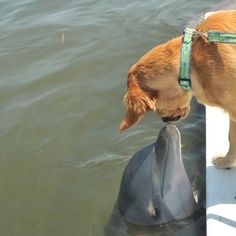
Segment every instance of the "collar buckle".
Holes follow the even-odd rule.
[[[192,86],[191,85],[191,80],[190,79],[180,78],[179,79],[179,85],[180,85],[182,89],[187,91],[191,90]]]

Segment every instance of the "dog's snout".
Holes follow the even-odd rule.
[[[177,116],[173,117],[162,117],[162,121],[165,122],[172,122],[177,121],[182,117],[180,116]]]

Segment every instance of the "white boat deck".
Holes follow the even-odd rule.
[[[206,165],[206,191],[207,195],[206,199],[207,213],[207,236],[236,236],[236,169],[224,170],[215,168],[211,162],[211,158],[219,153],[226,154],[229,146],[228,142],[228,138],[229,120],[228,115],[218,108],[206,107],[206,158],[207,156]]]

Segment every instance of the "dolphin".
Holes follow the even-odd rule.
[[[105,236],[120,236],[139,235],[142,231],[142,235],[151,236],[163,235],[168,236],[194,236],[205,235],[205,210],[202,206],[201,197],[197,196],[194,186],[193,189],[187,174],[182,160],[181,143],[180,133],[177,128],[173,123],[169,123],[161,129],[156,142],[145,147],[135,154],[128,163],[123,173],[118,198],[114,207],[108,223],[105,228]]]
[[[191,184],[183,164],[181,150],[181,140],[180,133],[175,125],[171,123],[163,127],[155,143],[148,146],[137,153],[129,162],[124,171],[120,187],[117,203],[118,208],[123,219],[128,222],[140,225],[158,225],[174,221],[182,220],[187,218],[194,214],[197,209],[197,203],[194,197]]]

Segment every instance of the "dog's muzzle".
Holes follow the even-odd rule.
[[[178,116],[174,117],[163,117],[161,118],[163,122],[173,122],[178,121],[181,117],[182,116]]]

